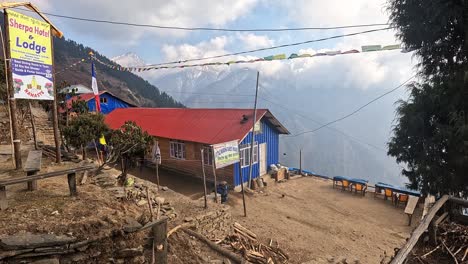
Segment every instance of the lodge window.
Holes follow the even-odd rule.
[[[250,144],[243,144],[245,145],[240,145],[240,150],[239,148],[240,154],[240,159],[241,167],[246,167],[250,165]],[[253,160],[252,164],[256,164],[258,161],[258,142],[255,142],[253,152]]]
[[[181,141],[174,140],[170,141],[170,157],[178,159],[184,159],[186,158],[185,143],[182,141]]]
[[[107,104],[108,100],[107,102],[107,98],[103,97],[100,98],[100,103],[105,104]]]
[[[203,152],[203,156],[204,164],[212,166],[213,164],[213,152],[212,147],[208,146],[203,146],[204,151]]]

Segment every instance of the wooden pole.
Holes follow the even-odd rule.
[[[54,56],[53,52],[54,48],[53,41],[53,37],[51,37],[52,63],[53,81],[53,85],[54,99],[52,103],[52,110],[53,126],[54,138],[56,150],[56,163],[61,163],[61,143],[59,131],[58,119],[58,115],[57,94],[57,87],[55,83],[55,79],[54,60]]]
[[[36,129],[34,117],[32,110],[32,106],[30,101],[28,104],[28,105],[30,113],[31,123],[32,127],[33,137],[34,142],[35,150],[38,150],[38,146],[36,133]]]
[[[259,72],[257,71],[256,91],[255,96],[254,107],[253,112],[252,129],[251,142],[250,146],[249,169],[249,180],[248,185],[250,189],[251,187],[252,176],[253,170],[252,166],[253,162],[254,142],[255,138],[255,131],[257,103],[259,78]],[[257,156],[258,158],[258,154],[257,152]]]
[[[4,37],[2,28],[0,27],[1,38],[2,44],[2,48],[4,64],[5,79],[8,110],[9,117],[10,135],[11,147],[12,165],[15,166],[15,154],[13,144],[14,146],[14,141],[12,125],[12,116],[10,104],[10,94],[8,68],[8,63],[6,53],[6,48],[5,44],[6,36]]]
[[[21,151],[21,141],[19,137],[18,125],[17,120],[16,114],[17,110],[16,101],[14,98],[14,89],[12,79],[12,77],[10,51],[9,28],[5,22],[5,39],[4,43],[5,49],[6,67],[7,69],[5,73],[7,79],[6,83],[8,94],[8,98],[10,110],[10,121],[13,138],[12,142],[14,151],[15,168],[18,170],[22,168]],[[8,15],[6,9],[4,9],[4,21],[7,22],[8,20]]]
[[[241,162],[238,162],[239,174],[240,178],[241,188],[243,204],[244,213],[244,217],[247,217],[246,204],[245,200],[244,183],[242,172],[242,167],[240,163]]]
[[[207,203],[207,193],[206,182],[206,178],[204,166],[204,151],[202,147],[201,149],[201,164],[203,177],[204,191],[204,207],[206,210],[208,206]]]
[[[211,148],[212,152],[212,166],[214,179],[215,193],[215,199],[216,203],[218,203],[217,196],[217,179],[215,163],[215,158],[214,151],[213,147]]]
[[[169,220],[165,217],[159,220],[158,219],[156,224],[152,226],[153,244],[153,246],[156,246],[155,257],[155,263],[160,264],[167,264],[167,253],[168,249],[167,236],[167,220]]]
[[[72,173],[67,174],[67,178],[70,192],[71,197],[72,196],[77,196],[76,176],[76,172],[72,172]]]

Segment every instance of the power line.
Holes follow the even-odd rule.
[[[162,65],[175,64],[184,63],[193,61],[197,61],[211,59],[226,57],[257,52],[282,48],[307,44],[311,43],[324,41],[334,39],[358,35],[370,33],[387,30],[394,28],[392,27],[383,28],[363,31],[353,33],[336,35],[334,36],[311,40],[300,42],[286,44],[275,46],[244,51],[232,53],[227,53],[225,54],[206,57],[190,59],[169,62],[154,64],[144,65],[148,67]]]
[[[298,112],[297,110],[286,107],[278,103],[276,103],[263,97],[258,97],[261,99],[268,102],[283,108],[284,109],[293,114],[309,120],[319,125],[323,125],[322,123],[311,118]],[[340,130],[333,127],[327,126],[327,128],[343,135],[357,142],[374,148],[382,151],[387,152],[386,150],[373,144],[366,142],[346,133]]]
[[[225,94],[219,93],[206,93],[188,92],[183,92],[169,91],[165,91],[163,92],[169,93],[173,93],[188,94],[205,95],[216,95],[225,96],[228,94],[224,93]],[[253,97],[255,95],[243,94],[229,94],[229,96],[249,97]]]
[[[116,25],[124,25],[126,26],[141,27],[162,29],[173,30],[196,31],[210,31],[233,32],[272,32],[295,31],[318,30],[334,30],[339,29],[358,28],[367,27],[384,26],[388,26],[388,23],[374,23],[368,24],[346,25],[337,26],[321,27],[307,27],[285,28],[254,28],[250,29],[242,28],[235,29],[225,28],[197,27],[168,26],[157,25],[149,24],[141,24],[128,22],[108,20],[104,20],[64,15],[55,14],[53,13],[41,12],[41,13],[49,16],[74,20],[90,22],[99,23],[111,24]],[[34,12],[26,9],[19,8],[13,8],[20,10],[30,12]]]
[[[296,137],[303,134],[312,133],[317,131],[334,123],[338,122],[347,118],[355,114],[367,106],[385,96],[395,91],[403,86],[417,75],[414,75],[393,89],[377,97],[360,107],[349,114],[346,115],[342,117],[329,122],[313,130],[302,132],[288,137]]]

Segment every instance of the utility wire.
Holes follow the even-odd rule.
[[[289,108],[281,104],[275,102],[264,97],[258,97],[261,99],[265,101],[278,106],[288,111],[288,112],[303,118],[311,121],[319,125],[323,125],[323,123],[311,118],[304,113],[304,114],[295,109]],[[333,127],[329,126],[327,126],[327,128],[338,133],[343,135],[355,141],[356,142],[366,145],[381,151],[387,152],[388,151],[383,148],[375,145],[364,141],[360,139],[346,133],[345,132]],[[270,92],[269,97],[272,97]],[[266,87],[262,87],[265,88],[266,90]]]
[[[336,123],[345,119],[355,114],[372,103],[389,94],[404,86],[404,85],[416,76],[417,75],[414,75],[393,89],[377,97],[360,107],[349,114],[346,115],[342,117],[329,122],[315,129],[309,131],[305,131],[294,135],[288,136],[291,137],[296,137],[303,134],[312,133],[317,131],[334,123]]]
[[[145,65],[145,67],[158,66],[162,65],[175,64],[184,63],[193,61],[197,61],[211,59],[226,57],[257,52],[282,48],[307,44],[317,42],[340,38],[364,34],[381,31],[388,30],[395,27],[387,27],[385,28],[375,29],[346,34],[342,34],[329,37],[322,38],[311,40],[300,42],[286,44],[275,46],[244,51],[237,52],[233,53],[228,53],[220,55],[198,58],[167,62],[162,63]]]
[[[388,151],[383,148],[375,145],[364,141],[359,139],[333,127],[327,126],[327,128],[338,133],[343,135],[357,142],[371,147],[381,151],[387,152]],[[322,123],[311,118],[298,112],[298,111],[281,105],[281,104],[276,103],[263,97],[259,97],[260,99],[268,102],[281,107],[288,111],[288,112],[303,118],[311,121],[319,125],[323,125]]]
[[[90,22],[99,23],[111,24],[116,25],[124,25],[126,26],[141,27],[162,29],[173,30],[196,31],[210,31],[233,32],[272,32],[295,31],[318,30],[331,30],[353,28],[371,27],[380,26],[388,26],[388,23],[374,23],[368,24],[346,25],[339,26],[319,27],[308,27],[286,28],[254,28],[250,29],[244,28],[233,29],[227,28],[196,27],[168,26],[157,25],[149,24],[142,24],[127,22],[120,21],[104,20],[89,18],[55,14],[53,13],[41,12],[41,13],[49,16],[74,20]],[[19,8],[13,8],[20,10],[30,12],[34,12],[26,9]]]
[[[166,93],[170,93],[175,94],[173,93],[186,94],[204,95],[216,95],[225,96],[228,94],[224,93],[207,93],[191,92],[187,92],[183,91],[179,92],[175,91],[165,91]],[[249,97],[253,97],[256,95],[242,94],[229,94],[229,96]]]

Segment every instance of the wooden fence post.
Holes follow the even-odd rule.
[[[160,264],[167,264],[167,245],[168,247],[167,238],[167,218],[165,217],[161,219],[152,227],[152,233],[154,241],[153,245],[156,247],[155,252],[155,263]]]
[[[27,186],[28,184],[28,191],[33,191],[37,190],[37,180],[31,180],[33,181],[28,181]],[[27,174],[27,176],[33,176],[37,174],[37,171],[28,171]]]
[[[204,166],[204,150],[205,149],[201,148],[201,164],[203,176],[204,192],[204,208],[206,209],[208,208],[207,201],[207,195],[206,178]]]
[[[75,172],[67,174],[68,182],[70,193],[71,196],[75,196],[77,195],[76,178],[76,173]]]
[[[0,210],[6,210],[8,207],[8,203],[6,193],[6,186],[0,186]]]

